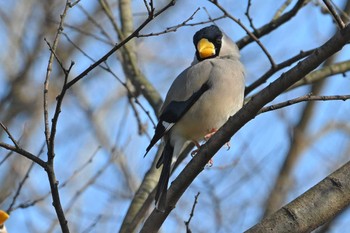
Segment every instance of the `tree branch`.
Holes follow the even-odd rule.
[[[259,78],[247,87],[246,87],[245,91],[245,95],[247,95],[255,89],[267,81],[269,77],[270,77],[275,73],[280,70],[291,65],[296,62],[308,56],[312,53],[314,52],[314,50],[311,50],[307,51],[302,51],[298,54],[278,64],[273,67],[272,67]]]
[[[339,28],[342,29],[345,27],[345,23],[342,20],[340,16],[339,16],[331,2],[328,0],[323,0],[323,1],[327,7],[329,11],[333,17],[335,21],[336,21]]]
[[[350,175],[350,162],[347,162],[346,164],[330,175],[293,201],[285,206],[253,227],[246,231],[246,233],[262,233],[267,231],[271,233],[284,232],[298,232],[302,233],[306,232],[310,232],[319,226],[330,220],[338,213],[349,205],[350,201],[350,180],[348,179]]]
[[[191,210],[190,215],[188,220],[184,222],[186,227],[186,233],[191,233],[192,231],[190,229],[189,225],[191,221],[193,216],[194,216],[194,211],[196,206],[198,202],[198,198],[200,194],[200,192],[198,192],[195,196],[193,205]]]
[[[316,70],[307,75],[289,88],[293,89],[300,86],[308,84],[312,84],[324,79],[330,76],[338,74],[346,74],[344,73],[350,70],[350,60],[347,61],[341,62],[329,65],[322,68],[318,70]]]
[[[297,13],[303,6],[308,0],[298,0],[298,1],[292,9],[288,12],[282,15],[278,18],[274,20],[255,30],[253,33],[256,37],[260,38],[265,35],[266,35],[274,30],[283,24],[287,22],[297,14]],[[238,41],[237,40],[237,45],[240,49],[252,42],[255,40],[249,35],[248,35],[243,38]]]
[[[310,94],[292,99],[284,102],[268,106],[261,109],[258,114],[264,113],[270,111],[276,110],[282,108],[295,104],[302,102],[309,101],[319,101],[340,100],[344,101],[350,99],[350,95],[343,95],[323,96],[315,96],[310,93]]]
[[[119,43],[117,44],[108,52],[102,57],[94,63],[92,64],[86,69],[72,80],[66,84],[66,89],[70,89],[73,85],[83,78],[88,75],[88,73],[98,66],[103,62],[104,62],[115,52],[123,46],[132,39],[138,36],[140,31],[150,22],[169,8],[175,4],[176,0],[172,0],[157,12],[148,15],[145,21],[132,33]],[[162,102],[160,97],[158,93],[151,85],[146,79],[138,80],[140,81],[138,86],[141,88],[141,92],[146,98],[150,103],[154,109],[159,109]]]
[[[224,13],[224,15],[231,19],[239,25],[248,35],[249,36],[256,42],[265,54],[270,62],[272,68],[276,67],[276,65],[272,57],[265,47],[254,33],[250,32],[240,20],[234,17],[226,11],[224,7],[223,7],[216,1],[211,1],[214,5]]]

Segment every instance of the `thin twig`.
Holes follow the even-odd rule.
[[[171,32],[173,32],[177,31],[180,27],[189,26],[193,26],[196,24],[188,24],[189,21],[193,20],[193,19],[195,15],[200,9],[201,8],[197,8],[192,15],[185,20],[181,23],[173,26],[168,27],[164,30],[160,32],[154,32],[147,34],[140,34],[136,37],[142,38],[140,37],[145,37],[156,36],[164,34]]]
[[[315,96],[311,93],[304,96],[301,96],[284,102],[268,106],[261,109],[258,113],[259,114],[275,110],[289,106],[302,102],[309,101],[321,101],[340,100],[345,101],[349,99],[350,99],[350,95],[342,95],[322,96]]]
[[[133,97],[135,101],[136,104],[138,104],[150,120],[154,128],[156,124],[152,118],[150,113],[142,104],[126,84],[126,83],[121,80],[115,72],[114,73],[106,61],[105,63],[104,61],[105,66],[104,67],[101,63],[99,66],[101,68],[112,75],[113,77],[117,79],[117,80],[127,91],[129,96]],[[70,43],[79,51],[86,57],[93,62],[96,62],[93,58],[86,53],[86,52],[70,39],[70,37],[65,33],[61,33],[65,36],[69,43]]]
[[[92,164],[94,157],[99,153],[97,152],[101,149],[100,145],[91,156],[90,156],[88,160],[75,170],[71,176],[66,180],[59,185],[59,188],[63,188],[75,177],[80,173],[90,164]]]
[[[53,61],[54,57],[56,57],[55,52],[57,48],[64,23],[68,10],[71,6],[70,0],[66,0],[65,7],[62,14],[60,16],[60,22],[55,35],[54,40],[52,47],[50,45],[50,53],[44,85],[44,111],[45,133],[45,137],[48,151],[47,154],[48,159],[46,165],[47,165],[45,170],[47,174],[50,186],[53,204],[61,229],[63,233],[68,233],[70,232],[64,212],[61,204],[60,197],[58,189],[58,182],[56,178],[54,167],[54,160],[55,152],[54,147],[55,143],[56,129],[58,121],[58,117],[61,110],[61,106],[66,90],[65,86],[67,82],[69,73],[74,63],[72,62],[70,67],[66,70],[60,62],[60,64],[63,71],[65,75],[63,88],[60,94],[57,98],[57,102],[55,112],[52,120],[51,131],[49,128],[48,103],[49,81],[52,69]]]
[[[14,146],[1,142],[0,143],[0,147],[1,147],[10,151],[12,151],[17,153],[33,161],[43,168],[46,169],[47,169],[48,166],[47,165],[44,161],[33,154],[25,150],[20,147]]]
[[[226,11],[227,10],[216,1],[211,0],[210,2],[211,2],[219,9],[229,18],[233,20],[235,22],[251,37],[260,47],[266,55],[271,64],[271,67],[275,67],[276,65],[272,57],[265,47],[254,33],[250,32],[242,22],[238,19],[234,17]]]
[[[51,131],[49,139],[48,154],[48,161],[49,165],[53,165],[53,161],[55,154],[54,150],[56,133],[58,121],[59,116],[61,112],[61,108],[65,94],[67,89],[64,87],[66,86],[69,74],[74,64],[72,60],[70,67],[67,69],[63,68],[65,74],[63,86],[61,92],[57,98],[56,97],[57,102],[53,118],[52,119]]]
[[[74,7],[74,6],[80,2],[80,0],[76,0],[75,2],[71,3],[72,2],[68,3],[70,8]]]
[[[94,17],[90,15],[88,11],[86,10],[85,9],[85,8],[80,5],[78,5],[79,8],[84,14],[87,18],[92,24],[93,25],[100,30],[100,33],[106,37],[109,41],[113,41],[112,37],[108,34],[108,33],[103,27],[100,23],[98,23]]]
[[[314,52],[314,49],[307,51],[302,51],[298,54],[297,55],[286,60],[278,64],[274,67],[272,67],[259,78],[251,84],[245,89],[245,95],[247,95],[255,89],[267,81],[267,79],[273,75],[273,74],[282,69],[293,64],[294,63],[308,56]]]
[[[65,28],[69,28],[79,33],[87,36],[97,40],[108,45],[113,46],[114,44],[110,39],[110,37],[108,40],[101,37],[97,35],[94,35],[90,30],[88,31],[84,31],[81,27],[72,25],[68,24],[70,23],[65,23],[64,26]]]
[[[184,222],[186,227],[186,231],[187,233],[191,233],[192,231],[190,229],[189,225],[194,215],[194,211],[197,203],[198,203],[198,198],[200,194],[200,192],[198,192],[195,196],[194,203],[193,203],[189,218],[188,220]]]
[[[292,1],[293,0],[286,0],[279,9],[278,9],[273,17],[273,20],[275,20],[280,17],[280,16],[283,12],[290,4]]]
[[[3,157],[0,161],[0,167],[13,153],[13,151],[9,151],[7,155]]]
[[[13,208],[14,205],[22,189],[22,188],[29,177],[29,174],[36,163],[33,160],[29,167],[25,175],[19,184],[15,194],[14,197],[13,197],[8,209],[6,211],[9,215],[12,212]],[[45,146],[45,143],[44,143],[41,148],[38,154],[38,157],[42,154]]]
[[[154,128],[156,125],[156,124],[152,118],[149,111],[145,108],[136,96],[135,96],[126,83],[121,80],[111,69],[109,65],[105,62],[106,67],[102,67],[104,70],[108,72],[114,77],[124,86],[127,91],[129,96],[130,96],[134,99],[135,103],[139,105],[144,112],[150,120]]]
[[[112,54],[123,46],[129,41],[133,38],[138,36],[140,31],[151,21],[156,17],[158,16],[175,4],[176,0],[171,0],[169,3],[153,15],[153,17],[150,16],[146,18],[146,20],[132,33],[126,38],[124,40],[117,44],[108,52],[102,57],[86,69],[72,80],[71,81],[67,83],[66,88],[67,89],[71,88],[73,85],[83,78],[91,71],[109,58]]]
[[[1,122],[0,121],[0,125],[4,130],[12,142],[16,147],[16,148],[20,148],[19,144],[17,142],[9,131],[7,127]]]
[[[50,50],[50,55],[47,68],[44,84],[44,119],[45,131],[44,129],[47,147],[49,147],[50,139],[49,119],[48,112],[48,100],[49,82],[52,70],[53,60],[55,55],[54,54],[57,48],[59,41],[60,35],[63,30],[63,28],[64,20],[70,4],[70,0],[67,0],[66,3],[65,8],[60,18],[60,21],[55,35],[53,44]]]
[[[148,3],[147,4],[147,0],[143,0],[143,1],[149,15],[151,12],[151,10]]]
[[[253,23],[253,21],[252,17],[251,17],[249,12],[252,4],[251,5],[251,0],[248,0],[247,7],[245,14],[246,15],[249,22],[250,26],[253,30],[255,32],[257,31]]]
[[[5,131],[14,145],[14,146],[1,142],[0,143],[0,147],[2,147],[10,151],[15,152],[31,160],[36,163],[40,166],[45,169],[47,168],[47,165],[43,160],[27,151],[20,147],[20,146],[17,140],[14,139],[14,138],[5,125],[1,122],[0,121],[0,125]]]
[[[82,233],[88,233],[93,232],[93,230],[100,221],[101,223],[101,220],[103,216],[104,215],[100,214],[98,215],[97,215],[95,219],[91,222],[91,224],[87,226],[85,230],[82,231]],[[98,231],[98,229],[94,229],[96,230],[97,233]]]
[[[338,14],[336,10],[332,4],[330,0],[323,0],[323,1],[327,7],[329,11],[333,17],[335,21],[336,21],[338,26],[340,29],[344,29],[345,28],[345,24],[341,18]]]
[[[90,164],[100,148],[99,146],[96,150],[88,160],[73,172],[73,174],[66,180],[61,183],[60,184],[58,188],[61,189],[65,187],[69,182],[81,172]],[[51,192],[49,192],[44,195],[32,201],[24,203],[22,203],[18,205],[11,209],[14,210],[19,208],[24,209],[33,206],[40,202],[45,200],[46,198],[50,196]]]
[[[133,103],[133,98],[130,96],[128,96],[128,101],[134,113],[138,127],[138,134],[141,135],[146,131],[146,128],[145,128],[138,111],[137,110],[137,109],[134,102]]]
[[[75,194],[70,197],[70,200],[67,201],[66,208],[66,213],[70,212],[73,206],[76,202],[76,201],[80,196],[84,194],[84,193],[88,188],[92,187],[95,182],[96,184],[96,182],[101,175],[106,172],[107,168],[113,164],[113,157],[109,157],[111,158],[103,164],[97,171],[93,176],[88,179],[84,179],[84,182],[81,187],[77,190]]]
[[[54,51],[51,45],[47,40],[45,37],[44,40],[49,48],[50,52],[54,55],[54,57],[60,66],[65,75],[66,75],[66,71],[67,72],[65,68],[64,67],[63,63],[61,61],[58,57],[58,56],[55,51],[55,49]]]
[[[253,34],[257,37],[261,37],[271,32],[283,24],[287,22],[293,17],[297,14],[298,11],[302,8],[304,4],[307,0],[298,0],[298,1],[292,9],[279,17],[279,18],[268,23],[257,29],[255,30]],[[237,45],[240,49],[244,47],[250,43],[254,41],[254,38],[249,35],[249,34],[238,41],[237,40]]]

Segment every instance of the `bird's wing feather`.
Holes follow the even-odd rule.
[[[155,133],[148,147],[147,147],[145,155],[147,155],[148,151],[156,144],[158,140],[164,136],[164,134],[170,130],[176,122],[180,120],[181,118],[201,96],[201,95],[209,89],[209,87],[208,83],[204,83],[200,88],[200,89],[193,93],[187,100],[183,101],[171,101],[168,105],[164,107],[155,131]]]

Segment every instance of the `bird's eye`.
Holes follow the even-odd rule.
[[[215,40],[217,44],[221,44],[222,42],[222,38],[221,37],[217,37],[219,38],[215,38],[217,39]]]

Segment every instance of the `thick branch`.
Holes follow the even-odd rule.
[[[267,218],[247,231],[247,233],[260,233],[267,232],[271,233],[278,232],[297,232],[301,233],[306,232],[310,232],[331,219],[338,213],[349,205],[350,201],[350,180],[348,179],[350,175],[350,161],[342,167],[327,177],[302,195]]]

